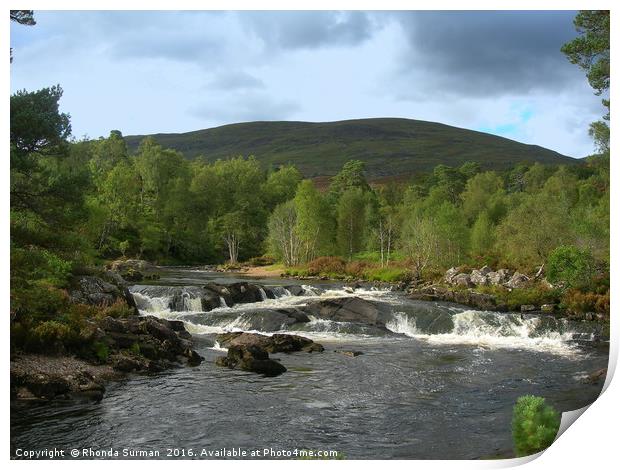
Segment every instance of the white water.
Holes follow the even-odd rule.
[[[260,288],[262,302],[228,306],[224,298],[220,296],[220,307],[203,313],[201,299],[188,291],[182,294],[183,311],[171,311],[170,306],[171,297],[150,297],[142,292],[132,292],[141,313],[168,319],[179,319],[185,322],[187,330],[193,334],[214,334],[233,331],[242,331],[266,334],[276,333],[254,330],[251,316],[259,306],[261,310],[293,307],[302,307],[314,301],[332,298],[354,297],[391,304],[394,311],[392,319],[385,324],[388,330],[419,340],[439,345],[467,344],[485,348],[503,348],[536,350],[565,355],[573,353],[577,350],[573,340],[580,338],[579,332],[571,331],[560,332],[540,327],[541,318],[534,316],[523,317],[517,314],[487,312],[451,307],[440,307],[450,314],[453,326],[450,332],[432,333],[417,327],[415,311],[408,314],[398,311],[400,305],[407,301],[385,290],[336,288],[324,290],[311,286],[303,285],[303,295],[293,296],[287,289],[278,286],[271,289],[276,298],[269,299],[264,289]],[[379,340],[383,337],[350,332],[350,324],[310,317],[310,322],[303,325],[302,330],[292,329],[288,331],[315,339],[332,340]],[[193,317],[203,314],[207,324],[195,321]],[[280,332],[287,331],[283,324]]]
[[[386,324],[387,328],[396,333],[400,333],[410,337],[436,344],[468,344],[491,348],[529,349],[561,354],[569,354],[576,351],[575,345],[570,343],[578,334],[574,332],[537,331],[540,321],[539,317],[522,318],[516,314],[497,313],[472,310],[467,310],[453,315],[452,320],[454,324],[453,330],[448,333],[430,334],[420,331],[416,324],[415,318],[411,318],[403,313],[395,313],[394,319]],[[493,315],[493,324],[486,320],[482,315]]]
[[[268,299],[267,295],[264,289],[259,287],[259,291],[262,301],[264,301]]]

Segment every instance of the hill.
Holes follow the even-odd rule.
[[[457,166],[467,161],[478,161],[485,169],[504,169],[522,161],[556,164],[570,164],[577,160],[539,146],[525,144],[493,135],[432,122],[393,118],[376,118],[322,123],[279,121],[239,123],[185,133],[151,135],[163,146],[181,151],[188,158],[203,156],[211,161],[238,155],[253,155],[266,166],[293,163],[307,178],[336,174],[345,162],[352,159],[365,160],[369,178],[374,179],[412,174],[421,171],[427,171],[439,164]],[[126,140],[130,149],[135,150],[144,136],[127,136]]]

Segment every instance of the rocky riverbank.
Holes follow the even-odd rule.
[[[76,307],[72,310],[74,318],[68,323],[53,321],[41,324],[47,328],[21,326],[22,335],[26,337],[21,346],[13,344],[10,363],[11,397],[18,400],[44,400],[82,398],[100,400],[104,394],[106,382],[124,377],[128,373],[158,372],[172,367],[198,365],[203,360],[193,348],[192,338],[182,322],[140,315],[124,278],[114,271],[109,271],[77,276],[71,281],[67,294],[68,304]],[[16,317],[15,322],[20,325],[20,319]]]
[[[11,397],[20,400],[44,400],[77,398],[79,397],[99,400],[103,397],[106,382],[124,377],[128,373],[158,372],[170,368],[184,365],[193,366],[200,364],[202,359],[192,347],[191,335],[185,330],[182,322],[164,320],[153,317],[134,316],[120,319],[106,317],[88,322],[84,329],[84,344],[98,344],[98,357],[91,357],[87,354],[77,355],[47,355],[16,352],[12,355],[10,365],[11,389]]]

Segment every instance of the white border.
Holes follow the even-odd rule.
[[[143,2],[132,0],[84,1],[70,0],[21,2],[8,0],[6,9],[27,8],[37,10],[98,10],[131,9],[174,10],[187,9],[250,10],[254,9],[277,10],[363,9],[372,10],[463,10],[549,10],[612,9],[612,56],[618,46],[615,33],[618,25],[611,1],[539,1],[530,0],[494,2],[476,0],[465,2],[438,0],[431,2],[384,0],[380,2],[367,0],[298,1],[294,3],[282,1],[268,1],[256,2],[232,0],[226,2],[216,1],[177,0],[173,2],[162,0]],[[546,451],[535,458],[492,461],[384,461],[392,468],[424,468],[435,469],[506,468],[527,463],[530,469],[544,469],[551,465],[566,468],[606,468],[610,462],[617,463],[617,440],[616,433],[620,394],[617,380],[609,382],[617,363],[619,335],[617,321],[612,323],[609,375],[605,391],[565,433]],[[9,138],[9,110],[10,82],[8,54],[9,44],[9,15],[1,25],[3,47],[5,52],[3,80],[5,92],[2,116],[4,142],[2,155],[4,167],[1,173],[5,199],[2,204],[3,242],[1,246],[4,263],[2,290],[4,302],[5,321],[3,330],[4,375],[6,379],[2,391],[4,424],[0,438],[4,457],[8,460],[10,455],[8,406],[9,348],[8,314],[9,308],[9,206],[8,202],[9,170],[8,146]],[[225,470],[243,465],[261,468],[285,468],[306,466],[370,467],[374,461],[254,461],[250,463],[225,461],[195,461],[186,465],[213,466]],[[618,290],[618,269],[616,259],[616,235],[620,234],[618,214],[618,192],[614,183],[611,192],[612,227],[611,232],[612,317],[617,317],[615,297]],[[84,466],[80,461],[39,461],[42,465],[61,468]],[[178,465],[179,461],[152,461],[149,466],[161,468]],[[619,166],[612,157],[611,173],[613,182],[617,181]],[[11,466],[20,467],[40,464],[26,461],[10,461]],[[112,464],[124,469],[133,466],[133,462],[117,461]],[[90,461],[87,465],[106,466],[110,461]],[[610,99],[615,103],[619,102],[612,86]],[[612,147],[615,140],[615,129],[612,125]],[[615,57],[612,57],[612,65],[616,63]]]

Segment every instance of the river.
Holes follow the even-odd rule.
[[[519,396],[527,394],[541,395],[561,412],[583,407],[596,399],[602,386],[581,383],[586,374],[607,366],[608,346],[594,341],[595,325],[575,323],[543,316],[481,312],[457,305],[408,300],[402,293],[367,288],[345,289],[335,283],[307,285],[301,296],[290,295],[285,287],[290,281],[267,279],[243,279],[271,287],[277,298],[251,304],[241,304],[202,312],[193,292],[207,282],[230,283],[239,280],[237,276],[182,268],[165,270],[156,285],[135,285],[131,289],[142,313],[170,319],[182,319],[193,336],[196,350],[206,359],[200,366],[180,368],[152,375],[137,375],[109,386],[101,403],[14,405],[11,411],[11,448],[73,448],[154,450],[166,457],[168,449],[178,449],[177,454],[225,449],[292,451],[296,449],[335,450],[348,459],[468,459],[510,456],[512,407]],[[392,316],[385,329],[318,319],[292,326],[285,331],[310,338],[326,346],[323,353],[273,354],[289,371],[275,378],[214,366],[215,358],[226,353],[215,341],[215,334],[226,331],[261,331],[255,312],[299,306],[324,298],[357,296],[389,309]],[[184,311],[170,311],[166,294],[173,286],[183,286],[187,293]],[[354,358],[333,352],[336,348],[364,353]]]

